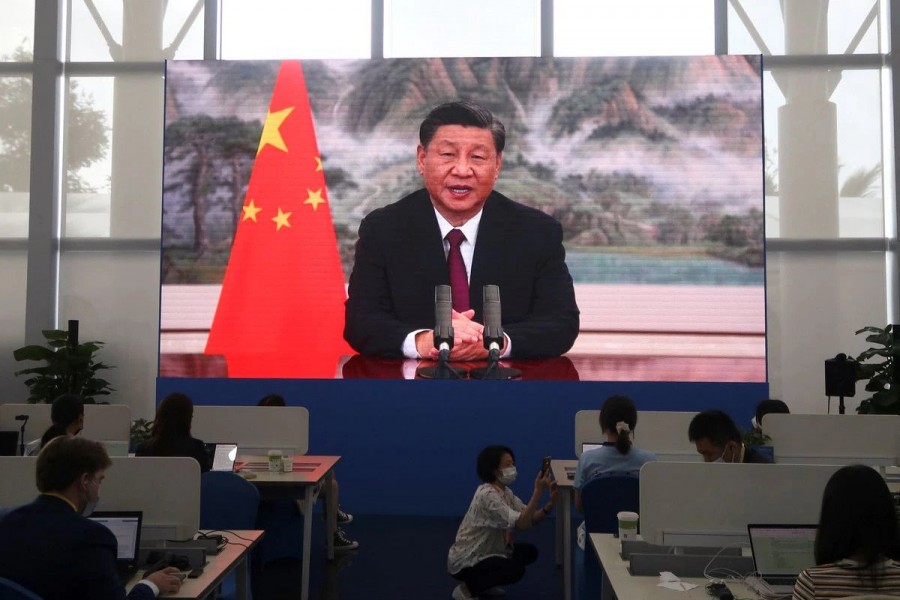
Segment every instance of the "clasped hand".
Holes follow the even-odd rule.
[[[475,311],[470,309],[461,313],[456,311],[452,311],[452,325],[454,332],[454,344],[450,354],[450,361],[468,361],[485,359],[488,353],[483,344],[483,325],[473,320]],[[439,359],[439,352],[434,346],[433,331],[423,331],[416,336],[416,348],[420,356],[434,360]]]

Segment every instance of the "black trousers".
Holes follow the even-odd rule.
[[[538,556],[538,549],[533,544],[517,543],[513,545],[513,551],[511,557],[501,557],[497,556],[489,557],[470,567],[464,568],[452,576],[465,583],[471,594],[476,597],[486,590],[493,587],[512,584],[521,580],[525,573],[525,567],[535,562]]]

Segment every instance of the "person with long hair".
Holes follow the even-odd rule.
[[[191,399],[185,394],[176,392],[166,396],[158,406],[156,415],[151,431],[151,438],[136,448],[136,456],[191,457],[198,461],[202,472],[210,471],[211,465],[211,459],[203,442],[191,436],[191,428],[193,413],[193,405]]]
[[[479,453],[476,464],[476,472],[483,483],[477,488],[468,510],[463,518],[448,556],[448,572],[461,583],[451,592],[453,600],[468,600],[490,591],[499,592],[496,587],[517,582],[524,576],[526,566],[536,561],[539,552],[533,544],[514,542],[513,531],[528,529],[548,516],[555,504],[556,486],[549,472],[539,471],[534,481],[533,492],[527,504],[521,501],[508,486],[515,481],[517,473],[513,451],[508,446],[494,445],[485,448]],[[549,500],[543,507],[538,507],[544,492],[548,492]]]
[[[323,511],[323,517],[331,521],[331,526],[334,532],[333,539],[333,544],[335,552],[345,552],[351,550],[356,550],[359,546],[358,542],[349,538],[346,533],[340,526],[351,523],[354,519],[353,515],[341,510],[339,503],[339,484],[334,473],[331,479],[332,483],[330,490],[320,483],[316,488],[316,493],[322,501]],[[286,403],[284,397],[278,394],[269,394],[258,401],[258,406],[273,407],[285,407]]]
[[[72,394],[62,394],[53,401],[51,408],[51,425],[42,436],[40,445],[41,449],[53,438],[63,435],[77,435],[84,427],[84,403],[79,396]]]
[[[573,483],[575,504],[577,511],[583,511],[581,490],[588,481],[607,473],[628,474],[637,474],[644,464],[656,460],[656,455],[649,451],[634,447],[632,441],[632,435],[637,423],[637,410],[632,400],[625,395],[615,395],[608,398],[603,404],[599,418],[601,429],[607,439],[601,446],[583,453],[579,459]]]
[[[878,597],[900,597],[900,526],[891,494],[882,476],[871,467],[860,465],[842,467],[830,478],[824,490],[819,524],[815,544],[815,558],[817,566],[801,571],[793,591],[793,600],[814,600],[820,598],[840,598],[874,595]]]

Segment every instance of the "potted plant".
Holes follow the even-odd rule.
[[[888,325],[884,328],[868,326],[856,331],[856,335],[867,333],[866,341],[872,345],[856,357],[856,381],[866,380],[865,391],[872,392],[871,396],[862,400],[856,411],[861,414],[900,414],[900,382],[897,377],[895,358],[900,354],[900,339],[894,334],[895,325]]]
[[[96,397],[109,395],[113,389],[108,381],[98,377],[98,371],[112,367],[96,360],[96,354],[104,344],[96,341],[70,343],[69,332],[62,330],[44,330],[42,333],[48,345],[28,345],[14,351],[15,361],[44,361],[43,366],[31,367],[15,372],[16,376],[29,376],[24,382],[29,390],[28,403],[50,403],[61,394],[70,393],[80,396],[85,403],[97,403]]]

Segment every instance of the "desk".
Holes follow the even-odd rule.
[[[609,600],[617,598],[630,599],[639,598],[643,600],[707,600],[711,598],[705,588],[708,580],[701,578],[681,578],[685,582],[692,583],[699,586],[687,592],[681,592],[658,587],[659,576],[632,576],[628,570],[629,562],[621,559],[619,540],[611,534],[589,534],[590,542],[599,561],[603,574],[602,598]],[[737,598],[759,598],[758,594],[743,583],[727,582],[728,587]]]
[[[240,530],[232,532],[241,538],[226,534],[230,542],[216,555],[208,556],[208,563],[199,577],[185,579],[179,591],[173,594],[160,594],[165,598],[192,600],[207,598],[215,592],[226,576],[232,572],[236,572],[237,594],[238,600],[247,600],[249,585],[247,574],[246,560],[250,550],[258,543],[264,532],[256,530]],[[142,577],[144,571],[140,571],[126,586],[129,591]]]
[[[309,596],[309,585],[312,517],[314,501],[314,491],[317,484],[324,481],[327,490],[331,490],[334,467],[341,458],[337,456],[323,456],[297,455],[293,457],[293,469],[292,473],[272,472],[268,471],[268,457],[255,455],[238,456],[237,463],[244,463],[240,470],[254,473],[255,477],[248,480],[259,488],[261,498],[286,497],[305,500],[303,543],[302,548],[302,569],[301,600],[307,600]],[[329,518],[326,522],[327,560],[334,559],[334,548],[333,543],[334,529]]]
[[[557,484],[557,496],[556,551],[556,564],[563,566],[563,600],[571,600],[572,596],[573,567],[572,558],[572,534],[571,522],[574,497],[573,479],[568,478],[567,469],[573,473],[578,464],[578,460],[563,460],[553,459],[551,463],[551,471]]]
[[[344,359],[339,367],[342,379],[398,379],[411,378],[419,367],[436,366],[436,362],[430,360],[402,359],[392,359],[370,356],[354,355]],[[565,356],[541,359],[521,360],[502,360],[501,365],[521,370],[521,380],[561,380],[578,381],[580,378],[577,370],[570,359]],[[454,362],[450,364],[464,371],[475,368],[486,366],[487,361],[472,361],[470,362]]]

